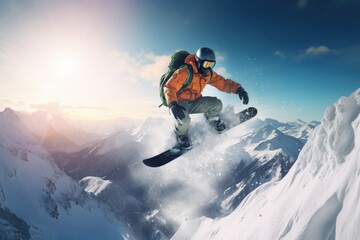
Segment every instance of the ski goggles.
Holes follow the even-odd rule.
[[[214,67],[216,63],[215,61],[210,61],[204,60],[202,63],[202,67],[205,69],[212,68],[210,69],[214,68]]]

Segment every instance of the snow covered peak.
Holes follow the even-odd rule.
[[[119,149],[128,144],[132,143],[133,141],[132,137],[129,133],[124,131],[121,131],[106,138],[98,144],[99,146],[97,150],[97,154],[105,154],[113,150]]]
[[[252,133],[248,136],[247,137],[250,141],[251,143],[258,142],[264,139],[273,138],[279,135],[285,135],[282,133],[274,127],[270,125],[266,125],[255,131],[257,132]]]
[[[342,163],[347,155],[353,150],[355,144],[354,140],[355,136],[358,131],[354,131],[353,121],[359,118],[360,108],[360,88],[349,97],[341,97],[337,103],[327,108],[323,117],[320,128],[311,136],[311,144],[307,144],[306,152],[311,150],[311,156],[306,155],[307,162],[315,162],[314,156],[321,157],[316,160],[329,164]]]
[[[85,193],[78,184],[57,167],[50,155],[26,127],[14,111],[8,109],[0,114],[0,233],[0,239],[11,239],[119,239],[126,234],[130,238],[128,229],[122,222],[118,221],[108,212],[107,208]]]
[[[320,124],[319,122],[313,121],[310,123],[308,123],[300,119],[295,120],[297,121],[291,122],[287,122],[283,123],[273,119],[267,118],[263,121],[267,124],[271,125],[286,134],[294,137],[299,139],[304,143],[306,142],[310,134],[316,126]]]
[[[15,112],[10,108],[6,108],[3,112],[0,113],[1,116],[7,118],[8,120],[12,120],[19,121],[19,118]]]
[[[38,111],[30,114],[26,113],[17,113],[20,119],[23,123],[29,130],[31,132],[39,138],[41,142],[45,142],[47,149],[51,151],[59,149],[63,149],[70,152],[76,150],[80,150],[80,146],[82,146],[97,140],[101,140],[101,136],[95,134],[82,131],[79,127],[75,127],[71,121],[61,116],[44,111]],[[48,134],[51,133],[51,136]]]
[[[277,120],[269,118],[265,118],[264,122],[265,120],[265,124],[266,123],[270,125],[271,125],[276,128],[280,127],[284,125],[284,123],[282,123]]]
[[[306,122],[300,119],[297,119],[296,122],[303,125],[308,123],[306,123]]]
[[[12,148],[19,147],[17,148],[29,149],[39,145],[38,141],[35,137],[26,127],[15,112],[9,108],[0,113],[0,130],[1,128],[0,137],[0,144],[5,147]]]
[[[247,196],[233,213],[226,217],[214,220],[206,218],[198,219],[183,225],[173,239],[266,239],[310,239],[314,240],[333,239],[358,239],[360,232],[358,225],[360,221],[360,209],[358,204],[360,200],[360,181],[359,174],[360,164],[359,160],[360,150],[360,88],[349,97],[342,97],[333,105],[327,108],[321,123],[312,133],[307,143],[301,152],[297,161],[286,176],[278,183],[264,184]]]
[[[270,153],[274,154],[278,154],[282,152],[290,156],[295,160],[297,157],[300,150],[302,149],[303,145],[299,140],[295,138],[285,134],[276,128],[271,125],[265,125],[256,131],[249,134],[242,138],[242,140],[247,146],[248,152],[254,153],[252,157],[257,157],[266,155],[267,157]]]

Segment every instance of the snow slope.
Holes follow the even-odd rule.
[[[303,144],[300,140],[285,134],[270,125],[266,125],[244,136],[239,139],[239,144],[228,149],[229,153],[236,147],[242,146],[250,156],[252,160],[246,164],[240,164],[234,172],[230,181],[227,185],[229,186],[223,193],[218,195],[207,208],[210,208],[210,215],[208,212],[207,216],[218,217],[226,215],[232,212],[249,193],[266,182],[281,180],[288,172],[298,157],[300,151],[303,147]]]
[[[330,240],[334,239],[345,240],[358,239],[360,232],[359,228],[360,220],[360,176],[360,88],[348,97],[343,97],[337,102],[326,110],[320,126],[315,129],[301,152],[297,161],[286,176],[281,181],[265,184],[258,188],[246,197],[236,210],[226,217],[218,219],[202,218],[184,223],[172,239],[238,239],[261,240],[292,239]]]
[[[57,167],[50,155],[38,142],[21,121],[11,109],[7,109],[0,114],[0,230],[0,239],[133,239],[130,230],[123,224],[114,218],[105,205],[100,204],[97,200],[84,192],[81,187]]]

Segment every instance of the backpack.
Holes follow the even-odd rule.
[[[168,105],[165,98],[164,91],[164,86],[168,81],[171,77],[175,71],[183,66],[187,66],[188,74],[187,80],[185,82],[180,90],[182,90],[189,86],[192,80],[193,75],[193,71],[192,66],[185,63],[185,58],[191,54],[186,51],[176,51],[171,57],[170,63],[169,63],[167,71],[165,74],[163,74],[160,80],[160,87],[159,85],[160,97],[162,103],[159,107],[163,106],[161,105],[167,106],[169,106]]]

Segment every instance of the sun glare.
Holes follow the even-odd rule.
[[[46,70],[42,76],[43,90],[43,96],[47,96],[52,101],[60,101],[64,100],[68,97],[71,92],[71,90],[77,88],[82,76],[82,70],[80,66],[84,64],[80,55],[76,49],[70,48],[66,49],[60,48],[55,51],[49,54],[43,54],[44,57],[34,64],[41,66]]]
[[[66,113],[77,118],[100,119],[111,118],[118,116],[136,116],[144,111],[133,110],[133,107],[128,105],[129,99],[138,99],[138,72],[134,70],[139,63],[133,63],[136,57],[126,54],[116,54],[121,48],[120,43],[113,44],[113,33],[108,26],[108,20],[101,15],[96,15],[97,10],[79,11],[77,7],[70,4],[66,9],[54,10],[53,14],[35,16],[15,32],[20,37],[14,43],[15,48],[9,48],[9,54],[17,57],[9,58],[6,76],[1,77],[5,79],[13,79],[8,85],[13,95],[30,104],[55,102],[63,105],[67,109]],[[146,68],[146,77],[156,75],[152,70]]]
[[[53,72],[53,76],[54,75],[62,79],[64,79],[74,77],[75,73],[79,70],[79,63],[80,65],[79,57],[74,54],[62,54],[64,55],[56,56],[54,60]]]

